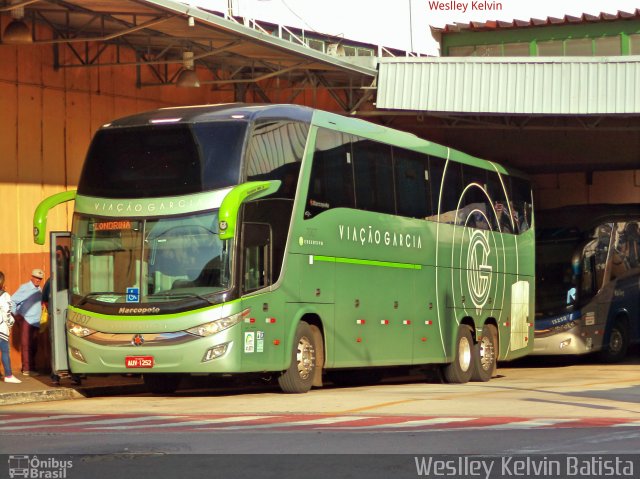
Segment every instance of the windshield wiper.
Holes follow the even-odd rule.
[[[163,297],[168,299],[191,298],[195,298],[200,299],[212,305],[216,304],[206,297],[195,293],[189,292],[180,293],[170,292],[164,292],[160,293],[149,295],[149,298]]]
[[[110,291],[111,292],[92,292],[87,294],[80,299],[77,305],[78,306],[83,305],[90,299],[96,297],[105,295],[114,296],[121,296],[124,294]]]

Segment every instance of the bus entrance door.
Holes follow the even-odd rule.
[[[71,241],[69,232],[52,232],[50,236],[51,252],[51,267],[49,309],[49,330],[51,346],[51,362],[52,374],[58,375],[69,371],[66,335],[66,321],[69,298],[69,265]]]

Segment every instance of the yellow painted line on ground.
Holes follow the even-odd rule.
[[[409,399],[405,400],[402,400],[383,403],[376,404],[374,405],[357,408],[351,409],[346,410],[336,414],[352,413],[387,407],[399,404],[409,403],[410,402],[414,402],[423,399]]]
[[[462,392],[449,395],[445,395],[432,397],[426,397],[423,399],[428,401],[432,400],[452,400],[459,399],[463,396],[474,396],[472,397],[481,396],[489,396],[507,393],[512,392],[520,392],[522,391],[506,390],[490,390],[492,391],[480,392],[475,391],[473,392]]]
[[[585,388],[583,387],[598,386],[605,387],[610,384],[630,383],[630,386],[635,386],[637,381],[637,377],[631,378],[616,380],[617,381],[606,380],[606,382],[595,382],[577,385],[578,387]],[[608,389],[603,389],[606,390]]]

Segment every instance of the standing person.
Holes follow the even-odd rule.
[[[39,331],[40,321],[42,310],[42,292],[40,288],[44,274],[43,270],[37,268],[32,270],[30,281],[22,284],[12,297],[14,305],[12,311],[20,325],[22,368],[22,374],[26,376],[37,375],[35,368],[35,357],[37,350],[37,335]]]
[[[21,383],[21,381],[13,375],[11,367],[10,357],[9,338],[10,330],[14,323],[14,320],[11,311],[12,304],[11,297],[4,289],[4,284],[5,278],[4,273],[0,271],[0,345],[1,357],[4,370],[4,382],[11,383]]]

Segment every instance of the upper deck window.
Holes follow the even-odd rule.
[[[259,122],[255,124],[247,144],[244,169],[246,173],[246,181],[279,180],[283,182],[276,196],[294,199],[301,163],[305,148],[310,125],[305,123],[286,120]]]
[[[182,195],[217,189],[238,184],[240,177],[241,154],[247,127],[246,122],[209,122],[211,123],[160,125],[125,128],[102,129],[96,134],[86,159],[78,189],[79,194],[91,196],[115,198],[165,197]]]

